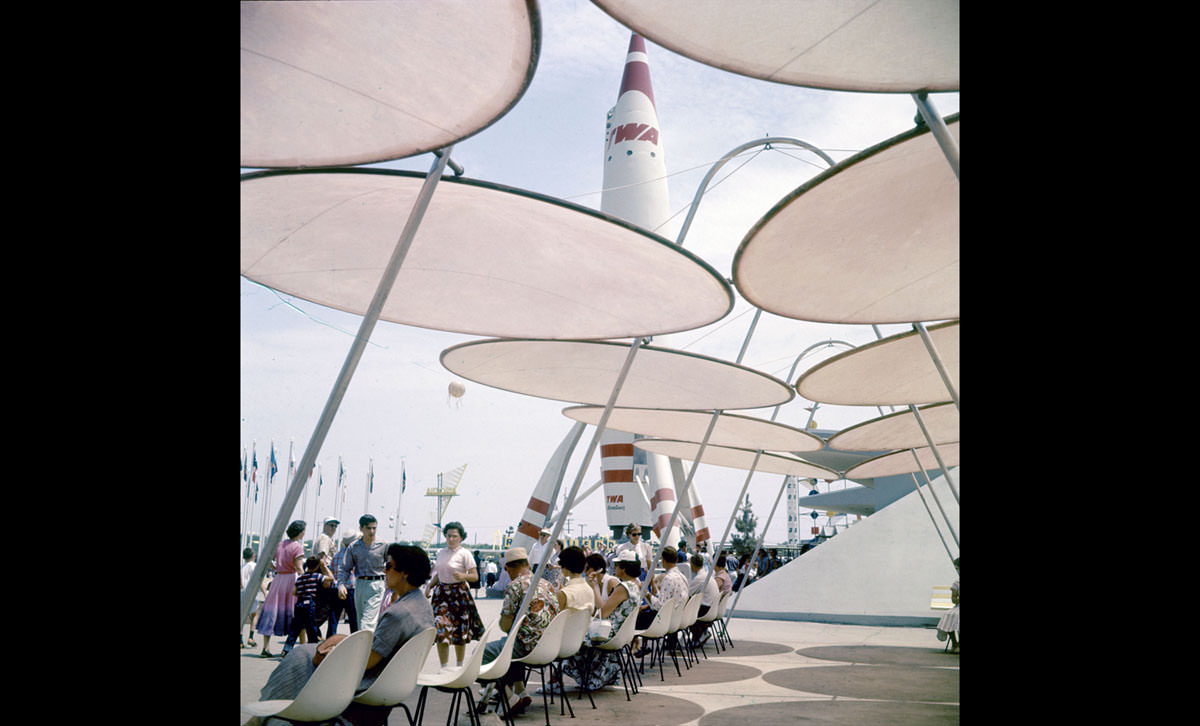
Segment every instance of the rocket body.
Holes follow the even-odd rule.
[[[600,210],[657,234],[670,217],[669,196],[664,150],[656,108],[644,40],[634,33],[631,38],[617,101],[607,115],[603,165],[603,185]],[[618,482],[616,475],[610,482],[602,455],[608,523],[618,537],[623,536],[617,529],[632,523],[648,527],[665,543],[675,543],[678,535],[678,525],[670,532],[663,532],[676,504],[675,483],[667,458],[657,454],[638,452],[638,458],[645,454],[648,483],[644,488],[633,476],[633,434],[606,431],[602,439],[614,451],[630,451],[628,479],[623,471]],[[625,508],[612,507],[618,498]]]

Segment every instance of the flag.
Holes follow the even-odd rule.
[[[247,481],[247,465],[246,453],[243,447],[240,465],[240,471],[243,481]]]
[[[319,498],[320,494],[321,488],[323,484],[323,475],[318,468],[318,486],[317,495]]]
[[[289,457],[288,480],[290,481],[294,479],[295,473],[295,466],[294,453],[291,447],[289,447]]]
[[[337,486],[341,486],[344,480],[344,471],[341,458],[339,455],[339,460],[338,479]]]
[[[406,474],[405,467],[402,461],[402,495],[405,491],[406,487]]]
[[[373,492],[373,460],[369,460],[368,484],[369,488],[369,492]]]
[[[257,479],[257,462],[256,451],[253,451],[252,456],[253,456],[251,478],[253,480],[255,488],[254,491],[254,501],[257,502],[259,489]]]
[[[277,474],[278,469],[276,461],[275,452],[272,442],[270,450],[270,469],[269,480],[273,481],[273,477]]]

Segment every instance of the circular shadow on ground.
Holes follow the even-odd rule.
[[[763,679],[773,685],[799,691],[845,697],[905,701],[925,701],[943,703],[958,703],[960,687],[959,670],[887,665],[840,665],[781,669],[764,674]]]
[[[693,663],[690,669],[686,668],[681,658],[679,665],[679,674],[676,673],[675,666],[668,655],[663,664],[661,675],[657,664],[651,669],[648,660],[641,678],[644,685],[653,686],[693,685],[739,681],[754,678],[762,674],[761,670],[748,666],[724,661],[706,660],[702,656],[699,664]]]
[[[960,708],[952,705],[863,701],[792,701],[741,706],[712,712],[700,719],[699,726],[743,726],[747,724],[777,724],[788,723],[827,724],[833,726],[860,726],[865,723],[874,726],[907,726],[914,723],[929,726],[959,724]]]
[[[941,667],[959,667],[959,655],[945,652],[944,648],[929,648],[886,646],[861,646],[824,646],[801,649],[795,652],[800,655],[826,660],[863,664],[884,664]]]
[[[586,695],[579,701],[576,689],[568,684],[567,693],[575,716],[572,720],[569,715],[560,716],[560,700],[558,695],[549,707],[550,722],[559,724],[566,718],[572,726],[613,726],[620,723],[672,726],[694,721],[704,715],[704,709],[687,700],[643,690],[631,695],[632,701],[627,701],[624,690],[619,686],[593,693],[596,709],[592,707]],[[451,695],[431,689],[427,696],[426,711],[423,722],[429,724],[443,724],[446,720],[451,702]],[[517,724],[525,723],[534,726],[545,723],[542,696],[535,693],[539,683],[535,675],[528,684],[528,693],[533,700],[523,715],[515,718]],[[405,723],[402,709],[397,708],[388,719],[388,724]],[[414,711],[419,692],[405,702]],[[469,719],[464,705],[458,723],[467,723]],[[482,721],[487,724],[495,716],[488,714]]]
[[[725,650],[715,653],[716,649],[711,638],[705,645],[704,649],[708,656],[751,656],[772,655],[786,653],[793,649],[780,644],[752,641],[735,641],[732,649],[726,645]]]

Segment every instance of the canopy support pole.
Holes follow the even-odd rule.
[[[757,559],[767,532],[787,483],[786,475],[779,489],[771,511],[756,540],[755,548],[746,570],[746,576],[727,612],[725,622],[726,628],[736,608],[741,595],[748,588],[749,569]]]
[[[448,161],[453,145],[440,150],[423,184],[408,219],[361,324],[300,463],[299,474],[290,484],[270,532],[260,548],[260,556],[241,600],[241,623],[245,622],[264,574],[305,486],[318,454],[385,303]]]
[[[616,402],[622,389],[637,352],[643,343],[643,338],[635,338],[619,373],[611,393],[575,479],[564,503],[563,509],[554,525],[551,542],[557,541],[566,520],[565,514],[571,511],[585,473],[596,450]],[[546,564],[553,551],[553,546],[544,548],[536,571],[532,574],[530,585],[512,622],[516,622],[527,613],[533,595],[536,591]]]
[[[939,116],[929,100],[927,92],[922,91],[911,95],[925,123],[929,128],[943,151],[955,175],[959,178],[959,151],[957,143],[949,132],[944,120]]]
[[[933,343],[924,324],[919,322],[912,324],[914,328],[919,334],[955,405],[959,408],[959,400],[957,389]]]
[[[956,502],[960,502],[958,493],[953,480],[944,462],[941,457],[937,446],[927,428],[921,414],[915,405],[910,404],[909,408],[920,428],[947,482],[949,488]],[[914,451],[914,457],[916,457],[916,452]]]

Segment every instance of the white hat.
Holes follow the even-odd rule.
[[[614,562],[619,561],[637,561],[638,557],[634,551],[630,549],[621,552],[614,558]]]
[[[331,523],[336,524],[340,524],[340,520],[334,517],[330,516],[325,519],[323,523],[327,525]]]
[[[549,530],[544,528],[540,530],[539,535],[550,535],[553,533]]]

